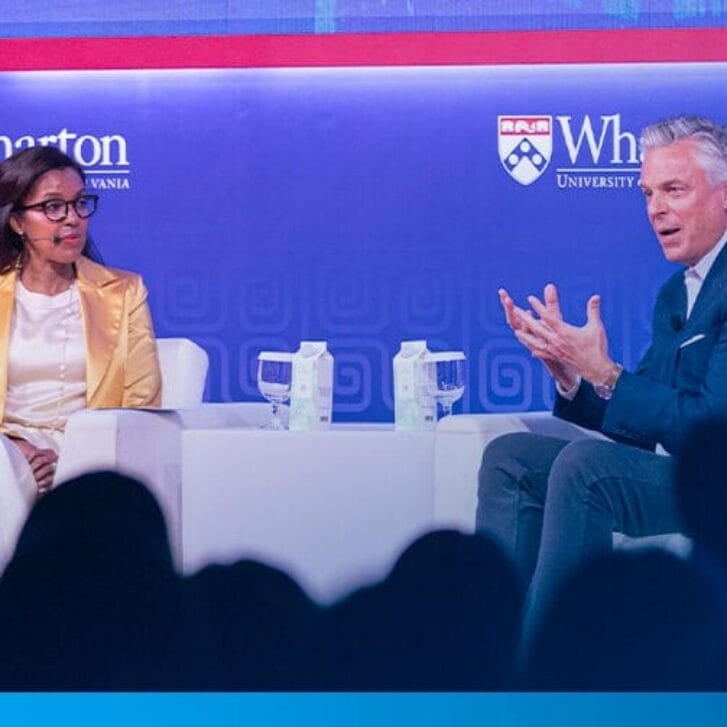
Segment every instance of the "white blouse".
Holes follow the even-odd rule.
[[[10,332],[7,394],[3,424],[9,434],[22,438],[41,448],[51,448],[58,454],[66,421],[69,415],[86,407],[86,362],[83,326],[76,283],[72,284],[68,290],[53,296],[31,292],[18,280],[16,285],[15,302]]]

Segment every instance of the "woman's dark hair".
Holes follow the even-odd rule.
[[[53,146],[35,146],[16,153],[6,159],[0,166],[0,273],[4,273],[16,265],[23,249],[23,240],[10,226],[10,216],[26,197],[39,177],[52,170],[70,168],[74,169],[85,183],[85,174],[81,166],[73,159]],[[93,260],[100,261],[100,257],[92,241],[88,238],[82,254]]]

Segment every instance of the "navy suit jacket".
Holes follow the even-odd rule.
[[[618,380],[611,399],[607,401],[597,396],[589,383],[583,381],[572,402],[558,396],[554,410],[556,416],[586,427],[597,430],[618,441],[653,450],[658,442],[670,453],[678,452],[688,432],[695,423],[712,415],[727,415],[727,245],[714,262],[700,290],[688,320],[681,326],[686,314],[686,295],[682,271],[675,273],[662,287],[657,298],[653,316],[652,343],[634,373],[623,371]]]

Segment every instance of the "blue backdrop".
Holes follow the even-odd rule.
[[[559,284],[566,313],[580,323],[589,294],[600,292],[614,357],[634,366],[649,339],[651,307],[658,287],[670,271],[647,222],[639,189],[634,137],[645,123],[685,110],[725,118],[725,65],[609,66],[18,73],[0,75],[0,154],[33,143],[57,143],[73,154],[89,169],[89,183],[102,197],[92,231],[108,263],[142,272],[149,286],[157,334],[191,336],[208,350],[212,363],[208,395],[213,400],[256,399],[255,357],[260,348],[293,350],[301,338],[327,338],[337,364],[334,419],[392,420],[391,358],[404,338],[427,338],[432,349],[464,348],[469,360],[469,386],[460,410],[493,411],[549,407],[552,400],[551,382],[510,336],[501,317],[495,290],[505,284],[518,299],[552,281]],[[527,185],[521,183],[528,168],[540,175]]]

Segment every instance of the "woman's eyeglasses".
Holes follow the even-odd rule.
[[[53,199],[38,203],[15,208],[17,212],[35,209],[42,210],[48,220],[54,222],[60,222],[66,219],[68,215],[69,206],[72,206],[79,218],[85,219],[91,216],[96,212],[98,203],[98,195],[82,195],[74,200],[68,201],[57,199]]]

